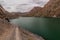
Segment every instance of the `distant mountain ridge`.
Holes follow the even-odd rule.
[[[12,12],[17,14],[14,15],[16,15],[25,16],[23,17],[27,16],[25,17],[56,17],[60,18],[60,0],[51,0],[43,7],[34,7],[31,11],[23,13],[17,12]]]
[[[28,11],[26,16],[36,16],[34,17],[40,16],[41,15],[42,9],[41,7],[34,7],[29,13]],[[39,14],[40,14],[40,15],[39,15]]]
[[[36,16],[41,17],[39,16],[44,17],[56,17],[60,18],[60,0],[50,0],[43,8],[39,7],[35,7],[29,12],[27,13],[30,13],[26,16]]]

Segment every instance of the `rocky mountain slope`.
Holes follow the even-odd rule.
[[[8,19],[13,19],[23,16],[23,14],[21,13],[16,13],[18,12],[14,13],[14,12],[11,13],[7,11],[0,5],[0,18],[3,19],[7,18]]]
[[[37,7],[34,8],[29,12],[28,13],[26,16],[32,16],[45,17],[56,17],[60,18],[60,0],[50,0],[43,8]]]
[[[37,17],[40,17],[42,15],[41,11],[42,13],[42,8],[38,7],[34,7],[30,12],[28,12],[27,16],[35,17],[33,16]]]
[[[60,17],[60,0],[51,0],[44,6],[43,11],[43,15],[49,17],[47,16],[52,17]]]
[[[35,7],[29,12],[22,13],[18,12],[12,12],[12,15],[11,13],[7,14],[8,17],[14,19],[12,18],[16,18],[20,16],[25,17],[56,17],[60,18],[60,0],[50,0],[43,8],[39,7]]]

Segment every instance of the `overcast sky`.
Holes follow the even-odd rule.
[[[50,0],[0,0],[0,4],[2,4],[2,5],[7,11],[12,12],[28,12],[29,11],[36,6],[40,7],[44,7],[44,5]]]

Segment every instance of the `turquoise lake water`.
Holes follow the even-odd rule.
[[[60,18],[46,18],[34,17],[21,17],[18,19],[11,22],[13,22],[17,24],[21,27],[34,33],[41,36],[46,40],[60,40]]]

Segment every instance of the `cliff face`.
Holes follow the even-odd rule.
[[[57,17],[60,17],[60,0],[51,0],[44,6],[43,11],[43,15],[49,17],[55,17],[53,16]]]
[[[4,19],[2,18],[6,17],[5,14],[6,16],[5,11],[1,5],[0,6],[0,18]]]

